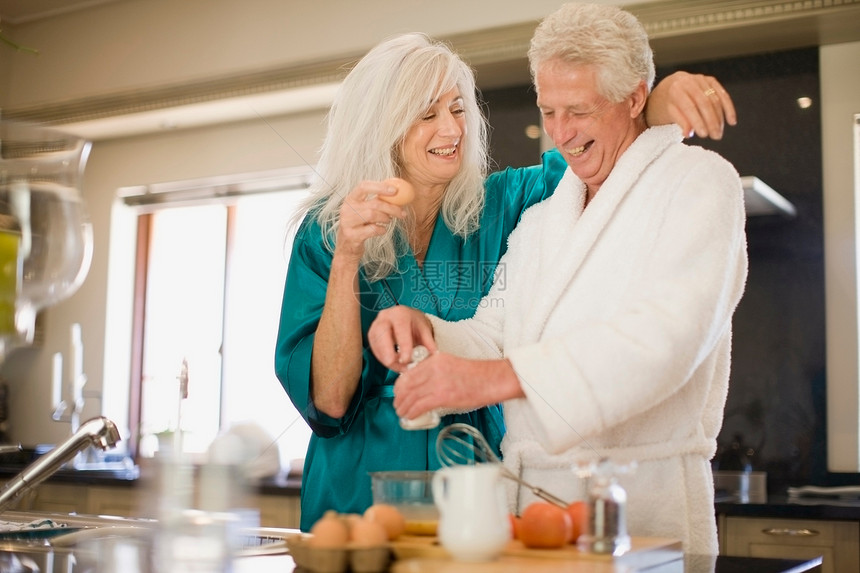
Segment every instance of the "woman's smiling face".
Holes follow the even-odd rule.
[[[460,147],[465,135],[465,109],[459,89],[455,88],[443,94],[439,98],[422,117],[411,126],[407,132],[401,148],[402,177],[418,187],[428,187],[446,185],[456,176],[460,169],[461,161]]]
[[[606,179],[620,156],[644,129],[644,123],[640,117],[644,102],[639,103],[641,89],[619,103],[612,103],[599,93],[596,67],[588,65],[576,65],[559,60],[549,60],[538,67],[535,79],[538,106],[541,112],[545,131],[565,158],[574,173],[586,184],[590,191],[595,192]]]

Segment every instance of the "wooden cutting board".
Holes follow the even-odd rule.
[[[391,569],[392,573],[455,573],[525,571],[545,571],[586,572],[590,573],[634,571],[665,564],[669,567],[665,571],[683,571],[683,555],[680,541],[664,538],[632,537],[631,550],[621,556],[601,555],[583,552],[572,544],[558,549],[528,549],[519,540],[512,540],[497,560],[484,563],[456,562],[439,543],[437,537],[423,536],[403,536],[390,544],[397,559]],[[672,568],[673,563],[677,564],[677,569]]]

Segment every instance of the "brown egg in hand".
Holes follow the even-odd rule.
[[[394,205],[403,206],[408,204],[414,200],[415,194],[414,187],[408,182],[403,179],[394,177],[384,180],[383,182],[396,188],[397,192],[393,195],[378,195],[379,198]]]

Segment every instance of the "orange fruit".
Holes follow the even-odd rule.
[[[379,195],[378,197],[383,200],[396,205],[403,206],[409,203],[414,199],[415,195],[414,187],[408,182],[403,179],[394,177],[384,180],[383,182],[396,188],[397,192],[393,195]]]
[[[519,539],[520,518],[513,513],[509,513],[508,518],[509,516],[511,535],[512,539]]]
[[[519,538],[527,548],[560,548],[567,544],[572,534],[571,516],[565,510],[548,502],[536,501],[525,508],[520,517],[519,532]]]
[[[569,504],[566,510],[571,519],[572,525],[572,531],[570,543],[576,543],[580,535],[584,534],[588,531],[589,509],[588,504],[584,501],[578,500]]]

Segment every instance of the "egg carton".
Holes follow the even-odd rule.
[[[344,573],[350,571],[354,573],[382,573],[387,571],[391,558],[391,551],[388,545],[365,547],[358,547],[350,545],[340,548],[322,548],[310,546],[306,536],[295,535],[286,539],[286,544],[289,552],[298,567],[314,573]]]

